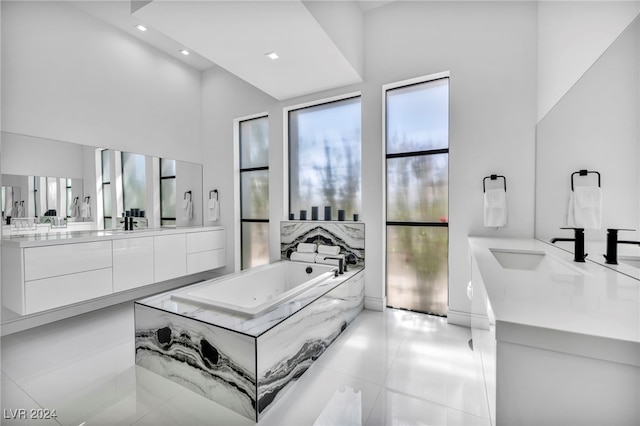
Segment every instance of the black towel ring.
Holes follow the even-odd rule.
[[[598,178],[598,187],[601,187],[601,176],[599,172],[597,171],[591,171],[584,169],[583,169],[576,172],[573,172],[571,176],[571,190],[574,191],[574,177],[577,173],[580,176],[586,176],[589,174],[597,174]]]
[[[212,193],[214,193],[216,198],[214,199],[218,200],[219,198],[218,190],[216,189],[209,191],[209,199],[210,199],[214,198],[212,197]]]
[[[503,179],[505,193],[506,191],[506,177],[501,175],[492,174],[492,175],[484,177],[483,182],[483,192],[486,192],[486,186],[485,186],[487,178],[493,181],[494,180],[498,180],[496,179],[501,178]]]
[[[186,191],[184,194],[184,200],[188,199],[187,198],[187,193],[189,196],[189,200],[193,199],[192,198],[192,191]]]

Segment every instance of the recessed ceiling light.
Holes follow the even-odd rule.
[[[264,55],[270,58],[270,59],[274,60],[279,58],[278,54],[274,51],[272,52],[267,53]]]
[[[181,54],[186,56],[190,54],[190,52],[188,50],[184,49],[183,49],[179,51]]]
[[[141,31],[147,31],[147,29],[144,25],[140,24],[136,25],[136,28]]]

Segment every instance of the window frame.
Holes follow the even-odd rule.
[[[177,204],[175,207],[174,217],[167,217],[163,216],[163,208],[162,210],[163,202],[162,204],[163,197],[162,186],[163,188],[162,181],[165,180],[172,179],[177,183],[176,175],[178,171],[174,171],[174,175],[166,176],[162,176],[162,161],[172,161],[176,162],[177,160],[165,158],[160,157],[158,165],[160,170],[159,175],[159,183],[160,205],[160,227],[163,227],[163,221],[168,220],[173,220],[175,224],[177,221]],[[172,225],[164,225],[169,227]]]
[[[239,216],[239,265],[241,270],[247,269],[243,263],[244,255],[244,247],[243,242],[244,230],[243,223],[265,223],[269,224],[269,209],[266,213],[267,219],[257,218],[249,218],[245,219],[243,216],[243,189],[242,181],[243,173],[248,173],[258,171],[267,171],[269,174],[269,158],[267,161],[267,166],[252,167],[242,168],[242,133],[241,128],[243,123],[255,120],[263,119],[267,119],[267,125],[269,125],[268,118],[268,114],[260,114],[241,118],[236,120],[238,157],[237,164],[238,174],[238,183],[239,211],[238,218]]]
[[[291,193],[290,189],[291,175],[291,141],[290,137],[291,131],[291,127],[290,112],[297,111],[322,105],[326,105],[356,98],[360,99],[361,112],[360,123],[360,130],[362,131],[362,95],[361,91],[356,91],[348,93],[321,99],[294,105],[283,108],[283,141],[284,165],[286,168],[285,179],[283,179],[283,193],[287,194],[286,201],[285,212],[288,212],[287,217],[292,213],[297,216],[299,213],[291,211]],[[311,220],[311,212],[308,210],[308,220]],[[360,203],[362,203],[362,186],[360,196],[361,196]],[[361,154],[362,152],[362,133],[361,134]],[[360,177],[362,180],[362,169],[360,169]],[[320,216],[323,213],[319,212]]]
[[[384,264],[383,268],[385,304],[388,307],[392,307],[387,303],[388,285],[388,273],[387,269],[388,261],[388,245],[387,240],[388,228],[395,226],[423,228],[447,228],[447,244],[450,245],[449,230],[448,232],[450,215],[449,202],[447,208],[447,222],[421,221],[389,221],[387,218],[387,213],[389,201],[388,196],[389,192],[388,187],[388,159],[403,158],[447,154],[447,174],[449,183],[450,171],[450,132],[447,148],[439,148],[428,150],[420,150],[388,154],[388,139],[388,121],[387,94],[395,89],[400,89],[445,79],[449,81],[449,103],[448,126],[450,131],[450,120],[451,115],[450,100],[450,75],[449,71],[415,78],[385,85],[382,88],[382,96],[383,122],[382,137],[383,141],[382,146],[384,178],[384,198],[385,206],[383,215],[384,227],[383,237],[384,257]],[[447,299],[450,300],[449,293],[450,287],[447,278]],[[449,274],[449,260],[447,256],[447,277]],[[437,313],[425,312],[432,315],[447,316]]]

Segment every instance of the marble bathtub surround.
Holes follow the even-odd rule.
[[[281,306],[259,317],[251,318],[190,306],[186,303],[171,301],[169,292],[135,303],[136,363],[229,408],[245,417],[258,421],[266,411],[313,363],[356,317],[364,306],[364,272],[360,268],[321,285],[286,302]]]
[[[280,223],[281,259],[289,259],[299,243],[312,243],[318,245],[337,246],[341,247],[339,253],[344,255],[347,263],[351,265],[364,266],[365,260],[365,225],[362,223],[347,223],[325,222],[318,223],[302,222],[288,222],[284,221]]]

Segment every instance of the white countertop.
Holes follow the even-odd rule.
[[[593,262],[640,280],[640,269],[626,264],[622,259],[626,257],[640,259],[640,246],[636,245],[622,244],[618,244],[617,252],[618,256],[618,265],[606,264],[604,254],[606,254],[606,241],[585,241],[585,253],[588,254],[587,259]],[[573,253],[574,249],[574,242],[556,242],[555,245],[569,252]],[[626,238],[619,238],[623,240]]]
[[[640,366],[640,281],[593,262],[574,263],[572,253],[534,239],[508,239],[469,237],[471,251],[479,269],[495,319],[497,340],[504,340],[556,350],[573,352]],[[542,252],[563,264],[557,271],[508,269],[503,268],[490,250],[494,248],[508,250],[528,250]]]
[[[1,240],[3,246],[23,248],[75,243],[101,241],[144,237],[177,234],[218,230],[225,229],[220,226],[193,226],[193,227],[159,228],[142,229],[133,231],[115,230],[86,231],[64,232],[24,235],[14,235],[4,236]]]

